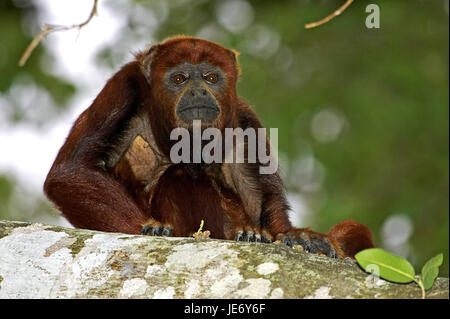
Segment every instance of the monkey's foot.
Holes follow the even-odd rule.
[[[237,231],[236,230],[235,239],[237,241],[250,242],[254,242],[271,243],[272,241],[270,235],[269,235],[264,231],[260,232],[254,229],[241,229]]]
[[[159,222],[155,220],[151,219],[150,221],[143,225],[141,232],[141,235],[158,236],[162,236],[171,237],[173,233],[173,230],[171,226],[165,225],[164,226]]]
[[[276,240],[279,240],[283,243],[290,247],[293,247],[299,245],[307,252],[325,255],[332,258],[339,258],[339,257],[334,248],[326,236],[318,233],[312,232],[308,230],[304,229],[294,229],[285,233],[281,233],[276,236]]]

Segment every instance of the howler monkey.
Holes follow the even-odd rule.
[[[75,227],[122,233],[171,236],[189,236],[197,230],[202,219],[213,238],[261,242],[270,242],[278,239],[289,245],[301,245],[305,250],[337,258],[352,257],[361,249],[373,247],[371,231],[365,226],[353,221],[344,221],[333,227],[327,235],[292,227],[287,213],[289,209],[282,182],[277,172],[270,174],[260,174],[259,167],[264,166],[258,158],[255,163],[201,162],[182,161],[174,164],[170,156],[171,149],[177,141],[171,138],[172,130],[180,127],[192,133],[193,121],[201,120],[201,129],[216,128],[223,133],[226,128],[263,128],[254,111],[236,95],[236,83],[240,71],[235,52],[212,42],[196,38],[180,36],[168,39],[137,54],[135,60],[125,65],[110,79],[91,105],[76,120],[49,173],[44,185],[45,193]],[[263,143],[270,143],[265,137]]]

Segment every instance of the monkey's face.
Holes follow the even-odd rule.
[[[200,120],[206,124],[210,124],[217,120],[221,112],[221,107],[218,99],[224,91],[226,86],[226,76],[219,68],[205,61],[198,64],[194,64],[187,62],[182,63],[168,70],[164,80],[164,84],[169,91],[176,97],[174,105],[174,111],[179,122],[186,124],[192,124],[193,120]]]
[[[194,120],[200,120],[203,127],[215,127],[220,129],[231,126],[236,105],[236,83],[239,71],[235,52],[212,42],[196,38],[182,36],[169,39],[161,43],[153,45],[140,57],[144,74],[150,83],[153,107],[150,112],[153,127],[164,131],[166,135],[175,127],[190,127]]]

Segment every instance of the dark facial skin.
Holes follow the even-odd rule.
[[[177,117],[182,121],[186,123],[192,123],[193,120],[200,120],[207,123],[213,122],[220,115],[220,106],[215,96],[219,94],[224,90],[226,83],[226,79],[223,72],[218,68],[206,62],[202,62],[196,65],[185,62],[171,69],[166,73],[165,84],[170,91],[174,92],[175,96],[182,96],[178,100],[176,108]]]

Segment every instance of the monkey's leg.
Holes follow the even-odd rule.
[[[193,175],[186,164],[177,164],[168,168],[159,179],[154,191],[152,193],[150,208],[150,216],[154,219],[149,221],[149,227],[157,228],[161,226],[171,227],[173,236],[178,237],[190,236],[199,230],[202,219],[204,222],[204,230],[208,230],[211,234],[211,238],[224,239],[229,239],[224,233],[224,213],[220,201],[221,199],[210,178],[203,171],[199,170],[197,175]]]
[[[45,190],[48,197],[54,202],[71,224],[76,227],[96,230],[137,234],[141,228],[141,224],[145,222],[146,217],[142,211],[136,205],[123,186],[112,177],[104,172],[86,167],[66,164],[67,165],[58,165],[51,170],[45,183]]]
[[[161,179],[149,190],[149,196],[147,200],[150,206],[150,212],[154,211],[152,215],[142,226],[141,235],[158,236],[163,236],[170,237],[174,236],[174,231],[173,226],[167,217],[164,223],[161,222],[164,214],[158,213],[161,209],[167,212],[168,207],[167,206],[169,203],[170,211],[172,215],[172,206],[170,202],[163,205],[167,207],[161,207],[161,197],[160,193],[161,183]],[[170,192],[169,188],[166,190]],[[155,217],[158,216],[158,218]]]
[[[225,215],[224,230],[225,238],[231,240],[250,242],[259,242],[268,243],[272,242],[271,235],[264,231],[262,231],[260,227],[255,226],[247,212],[241,198],[228,187],[222,183],[216,181],[212,184],[220,195],[220,203]]]

